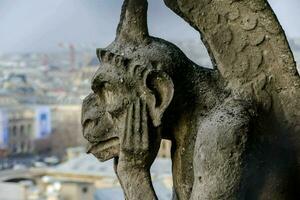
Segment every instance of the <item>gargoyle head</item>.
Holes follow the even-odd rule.
[[[90,144],[88,151],[97,157],[99,160],[104,161],[118,156],[120,143],[119,139],[128,127],[142,127],[135,124],[142,123],[155,128],[160,126],[163,114],[173,98],[174,88],[173,83],[167,74],[157,69],[149,63],[139,63],[139,61],[131,60],[106,50],[98,49],[97,54],[101,61],[101,65],[92,80],[92,93],[85,98],[82,109],[82,118],[83,134]],[[147,116],[147,120],[144,118],[135,117],[128,119],[127,112],[146,112],[137,116]],[[134,106],[135,110],[128,110],[134,102],[140,102],[140,106]],[[145,104],[146,109],[139,108]]]

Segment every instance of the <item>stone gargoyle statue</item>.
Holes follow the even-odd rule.
[[[205,200],[291,200],[299,198],[298,182],[299,178],[300,128],[300,80],[293,57],[284,33],[267,1],[263,0],[165,0],[165,4],[185,20],[200,33],[215,66],[214,70],[198,66],[186,57],[180,49],[167,41],[149,36],[147,25],[147,0],[125,0],[115,41],[106,48],[96,50],[101,65],[92,79],[92,93],[83,101],[82,116],[83,134],[90,144],[88,151],[102,161],[114,159],[116,172],[127,200],[148,200],[157,198],[151,182],[150,168],[157,155],[161,139],[171,140],[172,146],[173,199],[187,200],[192,199]]]

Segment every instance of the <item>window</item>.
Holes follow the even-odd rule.
[[[13,125],[12,132],[13,137],[16,137],[17,133],[17,128],[18,127],[14,126]]]
[[[88,188],[86,186],[82,188],[82,192],[85,193],[89,192],[88,191]]]
[[[24,136],[24,125],[21,125],[20,128],[20,134],[23,138]]]

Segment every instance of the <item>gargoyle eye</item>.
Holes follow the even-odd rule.
[[[107,88],[111,86],[112,85],[108,82],[103,82],[102,85],[103,88]]]
[[[104,91],[105,90],[110,90],[111,88],[111,84],[107,81],[102,81],[100,82],[94,82],[92,85],[92,89],[94,92],[95,93],[99,93]]]
[[[102,90],[112,90],[112,84],[108,82],[104,82],[102,85]]]

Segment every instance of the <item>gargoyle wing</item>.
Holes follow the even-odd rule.
[[[192,26],[201,33],[202,39],[208,50],[212,60],[224,78],[227,82],[227,86],[232,90],[236,98],[249,99],[254,100],[263,110],[272,115],[284,130],[300,133],[300,78],[297,72],[296,65],[284,32],[271,8],[266,0],[164,0],[166,5],[176,13],[186,20]]]

